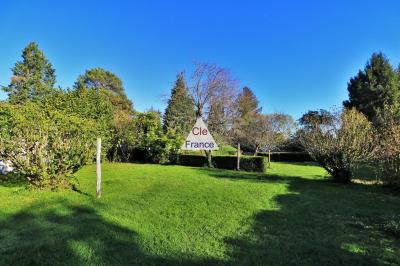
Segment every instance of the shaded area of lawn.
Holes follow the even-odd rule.
[[[226,239],[226,241],[232,248],[230,256],[235,265],[357,265],[400,265],[400,238],[384,231],[381,225],[381,221],[395,212],[400,216],[399,199],[395,197],[391,198],[379,193],[374,193],[372,189],[356,185],[344,186],[321,180],[308,180],[300,178],[292,178],[289,182],[289,193],[284,195],[278,195],[275,199],[280,206],[279,211],[263,211],[255,215],[253,227],[246,237]]]
[[[191,261],[183,259],[177,259],[152,255],[141,250],[137,243],[137,234],[133,231],[104,220],[93,208],[71,205],[65,201],[51,203],[58,208],[50,208],[45,204],[38,204],[30,206],[14,215],[0,222],[0,265],[138,265],[172,265],[213,264],[219,262],[215,260],[204,260],[200,258]]]
[[[349,185],[335,184],[324,178],[323,172],[312,170],[309,165],[278,164],[267,174],[250,173],[213,169],[170,166],[128,165],[124,166],[110,165],[110,172],[119,173],[120,180],[108,178],[109,183],[105,190],[105,199],[98,201],[88,194],[87,186],[82,188],[85,194],[71,192],[53,199],[57,193],[39,195],[37,200],[10,214],[0,213],[0,265],[196,265],[400,265],[400,239],[379,227],[380,221],[390,214],[400,215],[400,197],[384,194],[379,188],[355,184]],[[231,212],[236,208],[250,208],[248,203],[256,203],[257,195],[245,204],[246,197],[251,197],[251,191],[269,193],[276,208],[268,207],[254,209],[254,214],[243,221],[240,215]],[[128,189],[128,186],[137,187],[147,181],[153,190],[142,189],[146,193],[129,196],[122,195],[114,201],[107,201],[107,195],[114,197],[114,190]],[[193,213],[185,203],[191,198],[208,200],[210,205]],[[190,228],[181,228],[188,233],[176,236],[175,222],[168,223],[172,218],[185,223]],[[246,230],[238,234],[231,234],[235,224],[227,219],[240,219],[239,226],[246,226]],[[221,201],[212,197],[222,192],[227,205],[217,208]],[[188,247],[197,245],[210,248],[209,254]],[[220,225],[233,228],[226,231],[218,231]],[[133,220],[140,216],[139,226],[135,228]],[[228,232],[228,236],[220,237],[216,232]],[[150,224],[155,231],[142,229]],[[239,188],[248,194],[235,194]],[[133,180],[129,180],[130,172],[135,172]],[[285,186],[285,191],[277,190],[277,186]],[[118,172],[119,167],[127,167],[126,171]],[[221,252],[227,254],[222,258],[217,255]],[[240,196],[239,204],[233,199]],[[237,204],[234,209],[230,208],[230,204]],[[121,215],[121,209],[129,209]],[[159,241],[171,241],[165,245]],[[168,205],[159,205],[166,200]],[[149,233],[153,242],[148,241]],[[194,235],[200,232],[205,236]]]

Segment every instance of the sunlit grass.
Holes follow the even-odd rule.
[[[95,199],[95,166],[88,166],[79,171],[77,176],[81,193],[70,191],[49,192],[45,191],[27,191],[22,184],[0,184],[0,265],[20,264],[121,265],[144,264],[148,265],[209,264],[275,265],[304,264],[400,264],[400,240],[375,226],[375,220],[389,213],[400,214],[400,197],[387,195],[373,188],[360,185],[341,185],[330,182],[324,170],[316,165],[304,164],[273,163],[267,174],[251,173],[215,169],[136,164],[103,164],[103,194],[101,199]]]

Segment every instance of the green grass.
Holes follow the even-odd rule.
[[[55,192],[26,190],[23,185],[16,183],[0,183],[0,265],[60,265],[131,265],[135,264],[156,265],[198,264],[245,265],[400,265],[400,239],[380,225],[390,215],[400,215],[400,197],[383,193],[379,188],[369,186],[335,184],[326,179],[324,170],[316,165],[273,163],[268,175],[214,169],[138,164],[103,164],[103,195],[100,200],[94,199],[95,183],[95,166],[87,166],[77,173],[80,192],[68,191]]]

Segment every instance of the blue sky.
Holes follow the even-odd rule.
[[[79,74],[92,67],[103,67],[115,73],[122,79],[129,98],[133,100],[136,109],[142,111],[152,106],[163,111],[165,104],[165,98],[174,82],[176,74],[181,71],[191,72],[194,61],[213,62],[229,69],[242,86],[247,85],[255,92],[265,113],[280,112],[291,114],[296,119],[308,110],[338,106],[347,98],[346,83],[366,62],[374,51],[381,51],[387,55],[393,65],[397,66],[400,61],[400,1],[276,1],[8,1],[0,0],[0,85],[8,85],[11,74],[10,69],[21,56],[21,50],[31,41],[37,41],[56,69],[58,86],[71,87]],[[7,96],[1,92],[0,100]]]

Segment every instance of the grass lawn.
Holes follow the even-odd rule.
[[[400,197],[383,193],[380,188],[356,184],[348,185],[334,184],[326,179],[324,170],[313,165],[274,163],[268,175],[213,169],[137,164],[103,164],[103,197],[99,200],[95,200],[95,166],[87,166],[78,172],[80,192],[69,191],[53,192],[26,190],[22,184],[0,183],[0,265],[38,264],[43,265],[124,265],[143,264],[147,265],[208,264],[251,265],[400,265],[400,238],[385,230],[381,223],[390,215],[400,215]]]

